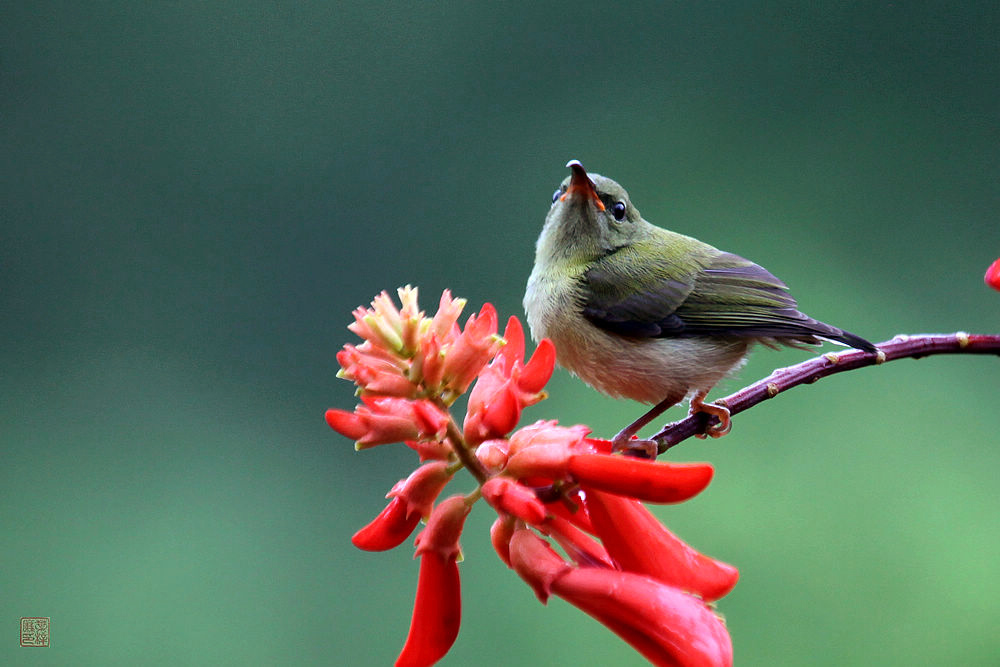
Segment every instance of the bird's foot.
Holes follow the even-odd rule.
[[[705,413],[718,419],[719,423],[708,426],[705,432],[700,434],[696,434],[696,437],[703,439],[707,437],[718,438],[730,432],[732,424],[729,409],[723,404],[716,402],[705,404],[703,400],[707,392],[700,392],[691,399],[689,414],[692,415],[701,412]]]
[[[658,442],[651,440],[638,439],[636,434],[644,427],[670,407],[684,398],[683,393],[679,393],[669,395],[632,423],[620,431],[612,440],[612,452],[621,452],[626,455],[651,459],[655,459],[658,454]]]
[[[623,431],[612,439],[612,453],[620,452],[626,456],[653,460],[658,456],[658,444],[655,440],[640,439]]]

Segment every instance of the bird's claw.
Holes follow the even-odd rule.
[[[626,456],[653,460],[658,456],[658,444],[655,440],[640,439],[632,437],[624,439],[617,437],[612,440],[612,452],[616,453],[619,452]]]
[[[689,414],[693,415],[697,413],[702,412],[715,417],[719,420],[719,423],[708,426],[704,433],[695,434],[699,439],[703,439],[707,437],[718,438],[727,434],[731,431],[732,423],[729,409],[723,404],[716,402],[707,404],[703,402],[706,393],[700,392],[692,398],[690,406]]]

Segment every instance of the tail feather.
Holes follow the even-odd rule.
[[[859,349],[867,352],[874,353],[878,352],[878,348],[873,344],[867,340],[849,332],[839,329],[835,329],[838,335],[822,336],[834,341],[840,342],[853,348]]]

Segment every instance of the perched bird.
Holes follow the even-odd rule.
[[[703,402],[707,394],[720,379],[741,366],[753,344],[817,345],[823,338],[873,353],[878,349],[865,339],[802,314],[784,283],[755,263],[692,238],[655,226],[643,218],[619,183],[597,174],[588,174],[578,160],[568,162],[571,172],[556,192],[537,243],[535,262],[523,301],[533,339],[550,338],[555,345],[560,364],[603,393],[656,405],[647,413],[619,433],[614,440],[617,449],[627,449],[634,434],[668,408],[690,396],[690,412],[706,412],[720,419],[707,433],[717,438],[730,430],[729,410],[723,406]]]

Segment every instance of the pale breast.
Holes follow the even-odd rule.
[[[693,391],[708,390],[729,373],[741,365],[751,342],[745,339],[690,338],[632,338],[606,332],[583,317],[580,293],[573,279],[552,281],[533,274],[523,302],[533,339],[549,338],[556,347],[558,363],[604,394],[655,404],[670,395],[685,395]]]

